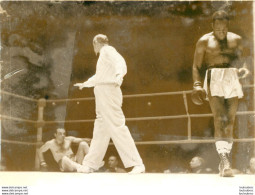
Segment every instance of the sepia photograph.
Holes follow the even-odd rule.
[[[0,5],[0,132],[0,185],[2,194],[36,195],[61,193],[66,194],[88,192],[86,193],[136,194],[140,193],[151,194],[162,192],[169,194],[200,194],[253,195],[255,190],[255,87],[254,70],[255,2],[251,1],[55,1],[15,1],[1,0]]]

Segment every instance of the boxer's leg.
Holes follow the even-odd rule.
[[[233,131],[234,120],[238,102],[238,98],[225,99],[221,97],[215,97],[209,96],[209,101],[210,105],[214,118],[215,131],[216,147],[217,151],[219,154],[221,160],[219,165],[220,175],[223,176],[233,176],[232,171],[230,167],[230,163],[228,159],[228,156],[231,151],[232,147]]]
[[[82,164],[82,162],[84,158],[89,151],[89,144],[88,146],[87,142],[80,142],[79,145],[76,155],[76,162],[80,164]]]
[[[68,157],[64,156],[59,163],[60,165],[60,170],[64,172],[72,172],[77,171],[77,168],[78,170],[81,166],[82,165],[78,163]]]

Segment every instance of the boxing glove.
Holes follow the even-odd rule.
[[[206,93],[204,89],[203,90],[202,85],[200,81],[196,81],[195,83],[194,81],[193,90],[191,96],[192,102],[197,105],[201,105],[203,104],[205,99],[206,99]]]

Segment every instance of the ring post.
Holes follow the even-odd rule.
[[[37,126],[37,143],[36,148],[35,165],[35,170],[39,170],[40,168],[40,164],[38,156],[38,151],[40,147],[42,144],[42,136],[43,126],[45,125],[45,121],[43,119],[44,108],[46,105],[46,100],[43,98],[42,98],[38,100],[38,120],[36,124]]]
[[[184,90],[183,92],[183,98],[186,112],[188,119],[187,130],[188,138],[186,139],[191,140],[191,118],[189,112],[187,98],[186,92]]]

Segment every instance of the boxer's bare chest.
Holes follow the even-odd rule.
[[[66,140],[62,143],[64,144],[58,144],[55,142],[53,142],[51,149],[53,153],[58,154],[63,154],[67,153],[70,149],[70,146],[71,142],[67,140]]]
[[[230,37],[226,38],[226,39],[221,41],[217,40],[214,36],[210,36],[208,39],[207,45],[206,48],[205,56],[204,60],[205,64],[211,65],[230,64],[237,58],[237,51],[238,45],[236,40]]]

